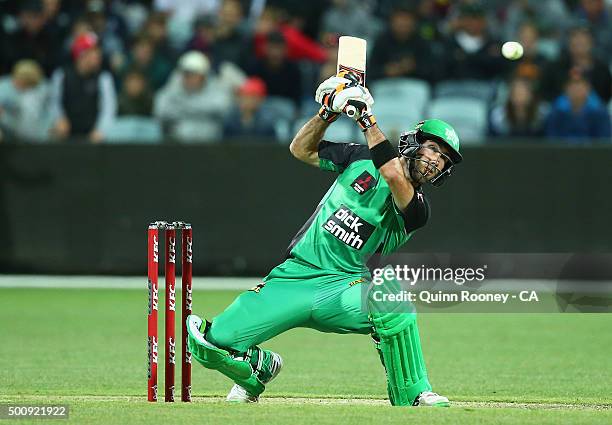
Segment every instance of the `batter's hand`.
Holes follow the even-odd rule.
[[[362,86],[355,86],[347,88],[336,93],[331,106],[331,110],[335,112],[343,112],[350,116],[351,118],[358,119],[365,114],[370,114],[374,103],[374,100],[367,88]]]
[[[334,75],[321,83],[318,87],[315,94],[315,101],[318,103],[323,105],[323,97],[332,93],[337,90],[341,90],[347,86],[351,84],[351,80],[346,78],[340,77]]]
[[[323,94],[320,104],[329,111],[338,114],[344,112],[352,118],[357,119],[362,113],[370,111],[374,101],[367,88],[360,86],[354,86],[346,88],[344,85],[340,85],[334,92]],[[350,104],[350,108],[346,107]],[[350,111],[351,113],[346,113]]]

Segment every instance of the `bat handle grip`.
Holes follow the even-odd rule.
[[[351,105],[347,105],[344,110],[345,114],[350,118],[354,118],[357,114],[357,109],[355,106]]]
[[[364,110],[366,106],[363,102],[354,100],[349,100],[346,105],[344,109],[344,113],[349,117],[355,119],[357,119],[359,115],[361,115],[362,111]]]

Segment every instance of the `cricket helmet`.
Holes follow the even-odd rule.
[[[448,151],[448,158],[445,162],[444,168],[440,173],[430,180],[431,184],[436,187],[442,185],[447,178],[451,175],[453,167],[462,161],[462,156],[459,151],[460,149],[460,143],[458,135],[451,125],[439,119],[432,119],[419,122],[411,131],[405,132],[400,135],[399,144],[399,153],[407,159],[410,174],[417,172],[415,165],[415,161],[425,161],[419,158],[418,153],[421,146],[426,140],[432,140],[447,147]]]

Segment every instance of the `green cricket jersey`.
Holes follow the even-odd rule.
[[[336,270],[352,273],[364,272],[366,262],[374,253],[388,254],[396,250],[409,239],[414,231],[425,224],[429,216],[428,204],[421,190],[417,189],[415,196],[406,209],[402,211],[395,205],[389,187],[371,161],[370,152],[367,146],[357,144],[334,143],[322,141],[318,148],[321,169],[338,172],[339,176],[321,200],[313,214],[300,230],[291,243],[288,249],[288,257],[296,258],[323,269]]]

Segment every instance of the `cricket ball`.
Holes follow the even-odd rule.
[[[513,41],[508,41],[503,44],[501,50],[503,56],[507,59],[512,60],[516,60],[522,57],[523,53],[523,46],[519,42]]]

